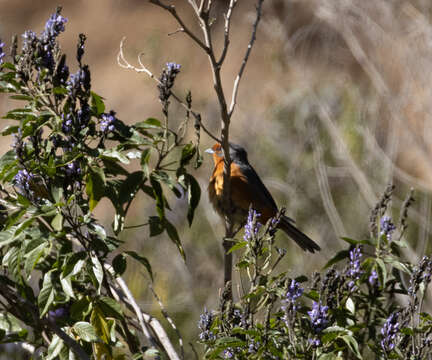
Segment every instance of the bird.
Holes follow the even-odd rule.
[[[266,222],[277,215],[278,208],[274,199],[254,169],[249,163],[247,152],[242,146],[232,143],[229,144],[231,163],[230,171],[231,187],[230,195],[232,216],[234,224],[245,225],[250,207],[260,214],[260,220]],[[218,214],[223,218],[226,212],[223,205],[223,187],[224,157],[221,144],[217,143],[204,152],[212,154],[214,163],[214,168],[209,182],[208,193],[210,201]],[[293,225],[294,220],[282,214],[278,227],[282,230],[304,250],[312,253],[321,250],[320,246],[311,239],[305,234]]]

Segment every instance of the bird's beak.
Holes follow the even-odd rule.
[[[214,154],[216,152],[211,148],[209,148],[205,150],[205,152],[210,154]]]

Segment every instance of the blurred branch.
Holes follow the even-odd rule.
[[[152,293],[159,305],[161,310],[162,314],[171,326],[176,333],[178,338],[179,338],[179,342],[181,354],[181,358],[184,359],[184,351],[183,340],[179,331],[171,317],[170,317],[163,304],[159,297],[155,291],[152,285],[150,283],[150,289]]]
[[[105,263],[104,267],[111,275],[121,290],[121,293],[115,289],[111,287],[111,289],[116,297],[124,302],[126,306],[131,307],[137,317],[142,330],[146,338],[148,339],[152,346],[157,347],[158,343],[151,333],[150,329],[157,335],[157,339],[170,360],[180,360],[180,359],[164,329],[161,325],[158,320],[143,312],[140,308],[126,284],[122,278],[114,275],[114,271],[111,265]]]
[[[322,145],[317,135],[313,135],[314,143],[313,147],[314,149],[314,165],[315,171],[317,178],[321,196],[323,203],[325,209],[337,237],[339,237],[347,234],[345,228],[334,203],[329,184],[325,165],[323,162],[323,152]]]

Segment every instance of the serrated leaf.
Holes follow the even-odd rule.
[[[104,275],[103,269],[101,264],[99,260],[96,256],[92,255],[90,258],[92,263],[92,273],[94,276],[95,281],[96,279],[97,284],[94,285],[98,288],[97,289],[98,293],[100,293],[101,288]]]
[[[75,298],[75,295],[72,287],[71,276],[69,276],[65,278],[61,278],[60,281],[62,288],[66,295],[67,295],[72,298]]]
[[[49,308],[52,303],[54,299],[54,289],[52,285],[51,278],[51,272],[47,272],[44,276],[42,288],[38,296],[38,306],[40,310],[40,316],[42,317],[48,312]]]
[[[102,339],[103,342],[108,343],[110,337],[110,333],[107,322],[105,320],[105,314],[96,306],[93,310],[91,314],[90,320],[91,324],[93,327],[97,336]]]
[[[46,359],[47,360],[52,360],[56,358],[60,353],[62,349],[64,346],[63,340],[60,338],[55,334],[54,334],[53,338],[48,348],[47,355],[48,355]]]
[[[82,321],[75,323],[72,328],[72,329],[76,334],[78,337],[84,341],[89,342],[97,341],[99,340],[97,336],[96,332],[92,325],[87,322]]]

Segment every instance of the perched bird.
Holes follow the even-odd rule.
[[[231,192],[230,197],[232,209],[233,222],[241,225],[245,223],[250,206],[259,213],[262,214],[260,218],[264,223],[277,214],[278,208],[273,198],[255,171],[253,167],[249,164],[246,150],[241,146],[234,144],[230,144],[231,170],[230,176],[231,180]],[[211,148],[205,151],[212,154],[215,166],[209,183],[208,192],[210,201],[217,212],[223,217],[225,212],[223,206],[223,183],[224,160],[221,144],[217,143]],[[320,246],[293,225],[293,220],[286,216],[282,216],[278,226],[281,229],[299,245],[303,250],[312,252],[320,250]]]

